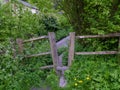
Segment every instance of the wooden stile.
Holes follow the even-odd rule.
[[[59,87],[65,87],[67,83],[67,82],[64,75],[65,70],[69,69],[67,68],[69,67],[63,66],[62,61],[63,54],[62,53],[59,57],[58,66],[56,68],[59,72]]]
[[[64,66],[58,66],[57,69],[58,70],[64,71],[68,69],[70,67]]]
[[[74,58],[74,50],[75,38],[75,32],[71,32],[70,35],[70,40],[69,49],[68,62],[68,66],[71,66],[72,62],[72,61]]]
[[[57,50],[56,39],[55,38],[55,34],[56,33],[52,32],[47,33],[49,34],[49,39],[50,43],[51,51],[53,62],[54,68],[57,74],[59,74],[59,72],[57,70],[58,62],[59,58]]]

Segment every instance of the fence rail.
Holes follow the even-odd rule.
[[[48,35],[43,36],[36,38],[32,38],[28,40],[17,39],[16,42],[18,46],[18,50],[19,54],[23,54],[24,48],[24,43],[27,43],[40,40],[44,39],[48,39],[50,44],[51,50],[50,52],[45,52],[36,54],[28,55],[24,55],[24,58],[29,58],[36,57],[40,56],[47,55],[51,54],[52,55],[53,65],[51,66],[44,66],[39,68],[44,69],[55,67],[54,68],[55,70],[58,75],[58,70],[56,69],[58,65],[59,67],[59,62],[58,64],[59,59],[57,51],[57,46],[54,32],[49,32]]]
[[[120,37],[120,33],[115,33],[117,34],[113,34],[103,35],[89,35],[81,36],[77,36],[75,37],[79,39],[80,37],[80,39],[85,38],[103,38],[116,37]]]
[[[47,66],[43,66],[39,68],[43,70],[46,69],[50,69],[54,67],[54,65],[49,65]]]
[[[101,55],[114,54],[118,54],[118,51],[97,51],[95,52],[75,52],[76,55],[100,55],[103,54]]]
[[[36,57],[44,55],[48,55],[52,53],[50,52],[44,52],[46,53],[42,53],[30,55],[23,56],[26,58]]]
[[[119,54],[120,50],[120,33],[115,33],[115,34],[101,35],[90,35],[80,36],[76,36],[76,39],[80,39],[89,38],[105,38],[118,37],[119,38],[118,47],[118,51],[103,51],[89,52],[75,52],[76,55],[100,55],[113,54]]]
[[[43,36],[36,38],[32,38],[28,40],[24,40],[23,43],[32,42],[30,41],[35,41],[43,39],[46,39],[50,37],[47,36]]]

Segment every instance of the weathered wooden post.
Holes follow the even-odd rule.
[[[49,34],[49,39],[50,43],[51,51],[53,62],[54,68],[57,74],[59,75],[59,73],[57,69],[59,58],[57,50],[56,39],[55,38],[55,34],[56,33],[52,32],[47,33]]]
[[[23,54],[23,40],[21,39],[17,39],[16,42],[18,45],[18,50],[19,54]]]
[[[71,66],[72,62],[74,58],[74,50],[75,38],[75,32],[71,32],[70,35],[70,40],[69,49],[68,62],[68,66]]]
[[[60,79],[59,83],[59,87],[65,87],[67,83],[66,78],[65,80],[64,71],[66,70],[60,68],[62,67],[63,67],[62,61],[63,55],[62,53],[59,57],[59,63],[58,61],[59,65],[60,66],[56,67],[61,69],[59,70],[60,72],[59,80]]]

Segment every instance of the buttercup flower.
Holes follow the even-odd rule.
[[[75,77],[74,80],[77,80]]]
[[[88,80],[90,80],[90,77],[85,78]]]
[[[76,86],[79,84],[75,83],[75,87]]]
[[[77,81],[80,83],[83,83],[83,81],[81,80]]]

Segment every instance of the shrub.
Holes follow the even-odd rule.
[[[111,56],[106,57],[108,56],[103,57],[105,56],[85,56],[87,57],[81,56],[83,57],[76,58],[76,59],[73,63],[73,64],[69,71],[68,69],[66,72],[66,75],[68,83],[68,88],[71,88],[71,90],[77,90],[79,89],[84,90],[88,89],[86,90],[102,90],[100,89],[104,90],[108,90],[113,89],[118,90],[120,87],[119,82],[120,84],[120,79],[119,81],[120,76],[119,72],[120,70],[120,66],[115,62],[117,61],[115,57],[113,56],[109,57]]]

